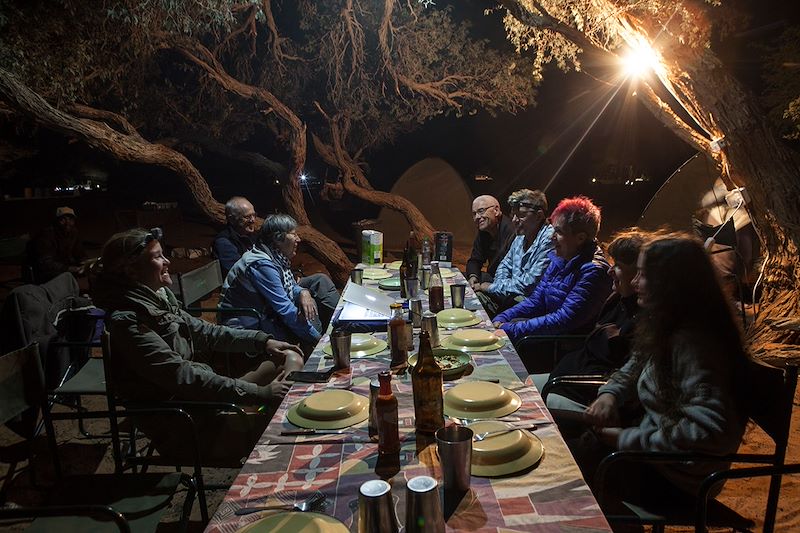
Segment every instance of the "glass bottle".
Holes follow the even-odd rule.
[[[413,277],[412,273],[410,272],[411,268],[409,260],[409,250],[407,246],[404,250],[403,259],[399,270],[400,286],[400,295],[402,299],[408,298],[405,283],[406,278]]]
[[[392,391],[391,384],[391,375],[389,371],[384,371],[379,373],[379,379],[380,387],[376,402],[376,409],[378,432],[378,450],[380,455],[390,454],[399,452],[400,446],[398,415],[398,401]]]
[[[438,262],[431,262],[431,273],[428,291],[429,291],[429,310],[434,313],[438,313],[444,309],[444,295],[443,284],[441,274],[438,266]]]
[[[415,425],[418,433],[430,434],[444,426],[443,411],[443,382],[442,371],[436,362],[433,353],[428,332],[423,330],[420,334],[420,342],[417,362],[411,373],[415,414]]]
[[[430,265],[432,253],[431,243],[429,238],[425,237],[422,243],[421,260],[423,267]]]
[[[391,355],[391,359],[390,368],[395,369],[403,368],[407,366],[408,353],[407,348],[407,343],[405,331],[406,327],[406,321],[403,312],[402,304],[398,303],[394,303],[390,305],[391,313],[391,317],[388,322],[388,332]]]
[[[421,243],[413,230],[409,232],[409,237],[407,242],[407,246],[409,258],[409,277],[418,277],[418,273],[421,261],[421,257],[420,253],[421,247]]]

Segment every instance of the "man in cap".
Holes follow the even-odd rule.
[[[29,263],[32,269],[33,281],[38,284],[44,283],[64,272],[70,272],[77,277],[85,272],[82,263],[86,256],[76,225],[76,213],[72,208],[64,206],[56,209],[54,222],[45,228],[33,238],[28,247]]]

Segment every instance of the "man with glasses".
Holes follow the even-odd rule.
[[[256,215],[253,205],[244,197],[234,196],[225,204],[225,213],[227,224],[226,228],[216,236],[212,245],[213,254],[219,260],[223,278],[228,272],[244,253],[252,248],[257,230]]]
[[[508,251],[500,262],[491,283],[485,282],[474,287],[478,292],[478,296],[491,317],[521,300],[531,292],[542,276],[549,263],[549,254],[554,248],[552,226],[546,221],[547,200],[543,192],[538,190],[522,189],[510,194],[508,201],[511,208],[512,222],[515,228],[516,236],[511,243]]]
[[[472,204],[472,217],[478,231],[473,244],[471,255],[466,264],[466,273],[468,281],[474,290],[482,283],[487,282],[491,283],[498,266],[515,234],[514,228],[510,219],[502,213],[498,200],[494,197],[489,195],[483,195],[476,198]],[[488,263],[486,271],[482,272],[483,266]]]

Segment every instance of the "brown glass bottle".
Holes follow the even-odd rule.
[[[403,368],[407,366],[408,353],[406,335],[406,321],[403,315],[401,303],[395,303],[390,305],[391,313],[391,317],[388,323],[388,333],[390,346],[391,358],[390,368],[394,369]]]
[[[429,310],[434,313],[444,310],[444,294],[442,278],[438,266],[433,264],[431,273],[429,286],[428,290],[429,294]]]
[[[405,280],[409,277],[414,277],[411,273],[411,268],[409,262],[409,251],[407,246],[404,251],[403,258],[401,265],[399,269],[400,287],[400,295],[402,299],[407,299],[408,297],[405,284]]]
[[[396,453],[400,450],[399,428],[398,419],[398,402],[392,391],[391,384],[391,375],[389,371],[384,371],[379,374],[380,387],[376,403],[376,409],[378,432],[378,449],[380,455]]]
[[[443,381],[442,372],[435,360],[431,346],[429,333],[423,330],[420,334],[420,341],[417,362],[411,373],[415,414],[415,425],[418,433],[430,434],[444,426],[443,411]]]

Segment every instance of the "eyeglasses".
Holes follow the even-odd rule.
[[[511,204],[511,212],[523,212],[523,207],[525,212],[533,212],[537,211],[542,210],[541,206],[528,202],[521,201]]]
[[[482,216],[490,209],[496,208],[500,206],[495,205],[491,205],[493,206],[490,206],[478,209],[472,212],[473,217],[478,216]]]
[[[163,230],[158,227],[154,228],[151,228],[148,233],[144,236],[143,240],[138,244],[133,249],[128,255],[133,256],[140,254],[146,247],[149,243],[155,240],[159,240],[160,241],[163,237]]]
[[[240,220],[247,221],[252,221],[256,219],[256,214],[254,213],[246,215],[241,215],[238,217]]]

